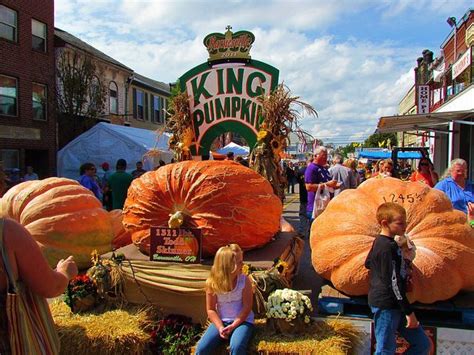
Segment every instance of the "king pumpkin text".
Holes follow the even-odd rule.
[[[260,114],[262,108],[260,104],[256,102],[255,98],[265,93],[263,86],[267,79],[263,73],[258,71],[252,71],[245,78],[244,73],[244,68],[240,68],[236,70],[233,68],[216,69],[216,94],[212,95],[207,88],[208,78],[211,72],[205,72],[190,81],[192,93],[191,97],[194,98],[192,114],[196,137],[199,137],[199,127],[205,123],[211,124],[222,119],[235,119],[245,121],[257,131],[261,123]],[[203,103],[201,108],[195,108],[201,104],[201,99]]]

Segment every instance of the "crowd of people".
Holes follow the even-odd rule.
[[[417,181],[444,192],[451,201],[455,209],[468,213],[469,203],[474,204],[474,187],[467,179],[468,175],[467,162],[462,159],[454,159],[441,178],[435,171],[432,163],[429,158],[424,157],[419,160],[416,169],[412,171],[411,166],[402,160],[398,162],[398,170],[394,173],[394,162],[390,159],[377,160],[371,163],[364,163],[351,158],[344,160],[340,154],[334,154],[329,162],[328,157],[328,151],[325,147],[321,146],[316,148],[313,156],[306,162],[295,163],[291,162],[283,163],[283,167],[287,181],[288,193],[294,193],[294,184],[299,186],[300,209],[299,213],[300,217],[299,232],[303,235],[308,235],[310,222],[314,219],[314,203],[316,192],[328,188],[331,199],[344,190],[355,188],[367,179],[376,178],[396,177],[404,180]]]
[[[20,169],[18,168],[4,169],[0,162],[0,197],[3,196],[3,193],[13,186],[21,182],[33,180],[38,180],[39,178],[38,174],[35,173],[32,166],[26,166],[24,175],[22,174]]]
[[[131,173],[127,173],[127,161],[124,159],[118,159],[116,163],[115,172],[110,172],[110,167],[109,163],[105,162],[100,165],[102,170],[99,174],[95,165],[91,163],[85,163],[81,165],[79,183],[83,186],[92,191],[97,198],[102,201],[104,208],[108,210],[117,209],[122,209],[126,198],[128,189],[133,180],[138,178],[148,171],[143,168],[143,161],[136,162],[135,169]],[[161,159],[154,170],[167,164]]]

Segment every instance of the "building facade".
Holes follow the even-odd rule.
[[[440,55],[434,59],[432,51],[427,50],[423,51],[422,57],[418,58],[415,70],[415,96],[416,114],[408,116],[398,116],[382,117],[379,121],[378,132],[405,132],[415,130],[424,131],[420,145],[429,146],[430,154],[437,171],[442,172],[448,167],[450,161],[456,158],[462,158],[468,162],[470,180],[474,180],[474,68],[473,64],[474,40],[474,9],[469,9],[459,21],[454,17],[448,17],[447,22],[451,28],[451,32],[441,45]]]
[[[32,166],[40,178],[55,175],[55,168],[57,144],[56,133],[56,118],[54,100],[55,85],[54,64],[54,0],[1,0],[0,5],[0,159],[5,170],[18,169],[24,174],[26,166]]]
[[[170,96],[170,85],[146,77],[137,73],[134,73],[128,89],[128,107],[127,124],[133,127],[154,130],[163,129],[166,121],[166,112],[168,105],[168,100]]]
[[[441,113],[472,111],[472,115],[462,120],[453,120],[449,122],[447,132],[442,139],[430,139],[435,148],[435,154],[441,157],[446,156],[447,161],[457,158],[462,158],[468,162],[470,179],[474,178],[474,100],[474,73],[473,58],[474,36],[474,9],[469,9],[459,21],[452,17],[448,21],[453,30],[441,45],[441,55],[436,66],[432,66],[432,74],[428,82],[430,86],[430,112]]]
[[[60,120],[75,120],[73,129],[70,123],[65,130],[59,130],[59,136],[60,148],[78,135],[86,131],[98,122],[106,122],[123,125],[128,124],[127,97],[127,91],[132,79],[133,70],[71,34],[60,29],[55,29],[55,38],[56,64],[57,70],[56,75],[58,80],[57,84],[61,95],[68,90],[59,78],[61,71],[66,69],[60,69],[65,58],[84,69],[84,61],[86,57],[93,64],[94,74],[89,83],[86,93],[93,93],[98,90],[102,93],[99,102],[92,101],[93,94],[86,97],[81,113],[72,115],[78,117],[62,117],[67,113],[68,108],[59,109],[58,115]],[[96,105],[100,107],[91,107]]]
[[[417,113],[415,101],[415,85],[413,85],[408,91],[404,98],[400,101],[398,115],[412,115]],[[397,132],[397,138],[398,144],[403,147],[418,146],[421,144],[421,139],[420,135],[424,132],[410,131],[412,132]]]

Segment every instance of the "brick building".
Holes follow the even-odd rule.
[[[383,117],[379,120],[378,133],[417,131],[422,134],[420,144],[429,148],[430,154],[436,170],[441,173],[445,170],[450,160],[457,158],[462,158],[468,162],[469,179],[474,181],[474,9],[469,8],[461,18],[451,17],[447,19],[450,29],[448,36],[440,45],[440,54],[434,59],[432,51],[428,50],[423,51],[422,56],[417,59],[417,65],[414,71],[415,102],[416,114]]]
[[[31,165],[41,178],[54,175],[56,170],[55,161],[57,143],[56,138],[56,124],[54,104],[55,79],[54,50],[54,0],[0,0],[0,158],[5,170],[19,168],[23,174],[26,166]]]

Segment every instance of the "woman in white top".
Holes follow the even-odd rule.
[[[196,354],[212,354],[217,346],[230,339],[230,348],[231,354],[246,354],[248,345],[254,330],[254,315],[252,311],[253,297],[252,285],[248,277],[242,273],[243,259],[243,252],[236,243],[220,248],[216,254],[209,278],[206,281],[206,304],[208,317],[212,323],[208,328],[197,345]]]

